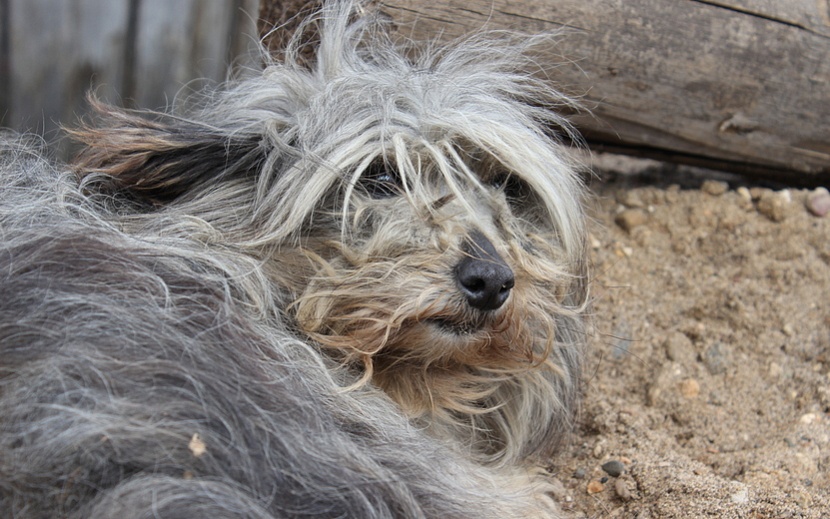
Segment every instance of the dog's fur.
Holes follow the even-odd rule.
[[[317,21],[320,37],[315,60],[307,69],[297,57],[303,38],[297,35],[281,63],[270,62],[261,73],[215,94],[190,118],[124,112],[98,104],[99,121],[74,133],[85,147],[71,167],[54,166],[19,141],[3,140],[0,158],[0,511],[14,518],[287,517],[556,517],[542,469],[569,427],[578,396],[586,295],[581,184],[564,147],[551,132],[568,128],[553,110],[570,101],[516,68],[527,68],[526,43],[480,36],[446,48],[399,49],[372,16],[354,16],[359,7],[340,0],[325,6]],[[484,274],[508,268],[514,277],[500,285],[507,302],[474,306],[460,272],[469,257]]]

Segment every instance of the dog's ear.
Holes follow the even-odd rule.
[[[242,176],[254,176],[267,158],[261,135],[238,136],[208,126],[169,116],[159,120],[152,120],[137,113],[124,111],[91,99],[96,115],[96,124],[84,126],[69,133],[84,146],[73,162],[76,173],[82,178],[95,174],[103,174],[108,190],[127,193],[136,199],[154,204],[164,204],[209,183]]]

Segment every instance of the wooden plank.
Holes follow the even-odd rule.
[[[232,65],[232,73],[236,72],[238,68],[254,67],[261,66],[260,44],[257,27],[257,18],[260,0],[233,0],[233,7],[231,13],[231,19],[228,50],[226,58],[227,63]]]
[[[85,92],[95,85],[97,92],[105,98],[114,98],[122,85],[123,71],[124,29],[127,17],[127,2],[106,0],[64,1],[10,0],[9,75],[10,82],[8,96],[11,113],[3,124],[25,131],[36,131],[49,137],[55,135],[59,122],[69,124],[85,109],[84,100]]]
[[[10,40],[10,32],[11,28],[10,19],[10,0],[0,0],[0,126],[4,125],[4,121],[13,117],[11,111],[12,103],[10,103],[11,71],[10,59],[11,55]]]
[[[186,96],[207,86],[228,79],[229,64],[253,42],[256,32],[253,15],[257,1],[245,0],[213,1],[195,0],[142,0],[140,9],[136,53],[136,69],[135,104],[142,107],[159,108],[169,106],[178,95]]]
[[[136,48],[135,104],[142,107],[161,108],[170,105],[182,86],[195,78],[220,79],[225,73],[217,70],[224,66],[226,53],[227,15],[227,2],[202,2],[198,0],[141,0]],[[197,90],[205,84],[192,83],[190,87]]]
[[[0,124],[22,131],[44,134],[50,140],[58,134],[59,124],[72,126],[87,109],[85,95],[91,89],[108,102],[134,107],[163,108],[186,83],[195,78],[205,78],[195,86],[225,80],[229,62],[239,53],[256,44],[254,19],[258,0],[0,0]],[[58,154],[66,158],[65,143],[59,143]],[[249,59],[242,64],[251,65]]]
[[[753,16],[758,16],[782,23],[797,26],[810,32],[830,36],[830,3],[820,0],[813,2],[782,0],[709,0],[704,2],[713,5],[735,10]]]

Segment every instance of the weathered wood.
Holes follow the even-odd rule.
[[[207,1],[201,0],[141,0],[138,16],[138,29],[136,43],[136,70],[154,72],[134,76],[135,84],[133,94],[135,104],[143,107],[160,108],[170,103],[184,86],[186,92],[203,88],[205,82],[214,82],[225,79],[228,67],[229,50],[239,36],[234,22],[236,13],[244,8],[246,2],[238,0]],[[255,3],[249,9],[256,9]]]
[[[578,115],[574,120],[590,141],[623,150],[632,146],[645,155],[651,147],[670,157],[707,163],[707,159],[724,168],[750,170],[766,176],[784,175],[794,181],[830,181],[830,4],[811,0],[573,0],[446,0],[425,2],[417,0],[383,0],[382,7],[400,25],[402,33],[419,37],[456,37],[476,30],[510,28],[533,33],[564,29],[555,46],[539,50],[541,63],[563,63],[550,72],[560,88],[580,96],[592,115]]]
[[[539,48],[539,63],[550,69],[550,75],[559,88],[579,97],[587,111],[572,118],[592,146],[780,179],[796,184],[830,182],[830,5],[825,1],[797,0],[377,0],[379,7],[391,16],[403,36],[417,39],[452,38],[482,30],[511,29],[529,33],[562,31],[547,48]],[[261,0],[261,13],[268,13],[267,7],[286,4],[287,0]]]
[[[105,97],[111,97],[122,88],[124,73],[121,59],[125,43],[122,34],[128,15],[127,2],[53,2],[18,0],[9,0],[10,17],[9,76],[10,83],[3,122],[17,129],[53,135],[60,121],[70,121],[74,114],[81,113],[85,94],[93,85],[93,78],[100,94]]]
[[[254,23],[259,0],[0,0],[0,124],[21,131],[45,134],[47,138],[55,137],[59,125],[73,125],[77,117],[87,110],[85,95],[91,89],[108,102],[143,108],[161,108],[169,104],[182,89],[198,89],[207,82],[219,82],[226,79],[229,64],[256,43]]]
[[[11,0],[0,0],[0,110],[4,109],[2,101],[9,98],[9,92],[11,84],[10,77],[10,33],[11,29],[9,4]],[[4,115],[0,112],[0,121]]]

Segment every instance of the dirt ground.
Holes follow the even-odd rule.
[[[639,176],[617,173],[632,169],[627,159],[599,157],[602,181],[593,183],[591,254],[593,262],[594,320],[585,399],[577,432],[568,449],[557,461],[555,471],[560,485],[558,499],[569,518],[830,518],[830,215],[819,217],[807,210],[806,198],[814,191],[769,189],[731,182],[706,181],[694,169],[635,163]],[[659,184],[639,181],[650,175],[669,180]]]

